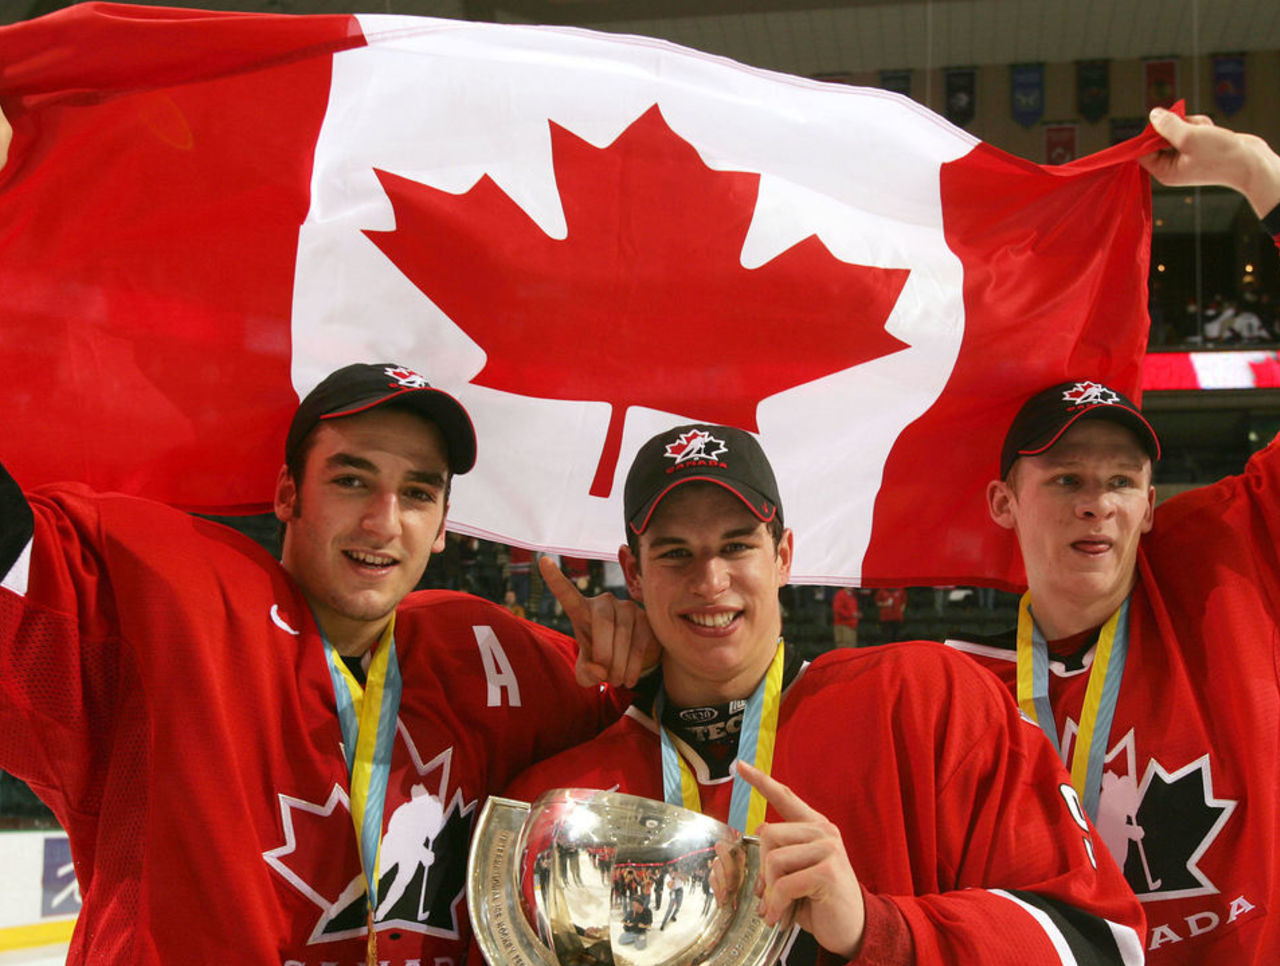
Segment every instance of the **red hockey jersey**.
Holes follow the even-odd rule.
[[[1137,584],[1131,598],[1128,653],[1104,768],[1097,828],[1146,907],[1149,963],[1170,966],[1216,963],[1253,966],[1280,963],[1280,914],[1280,865],[1280,634],[1276,622],[1280,598],[1280,446],[1275,442],[1251,459],[1244,474],[1173,497],[1156,510],[1154,528],[1140,543]],[[1064,756],[1072,754],[1093,651],[1074,672],[1051,661],[1050,694]],[[1016,692],[1015,652],[1011,634],[1002,640],[951,642],[992,668]]]
[[[907,922],[918,963],[1026,966],[1037,963],[1140,963],[1143,926],[1140,907],[1083,816],[1064,770],[1035,726],[1025,721],[996,682],[938,644],[913,643],[827,653],[808,665],[783,695],[772,774],[838,826],[863,888],[892,902]],[[531,768],[508,789],[508,797],[530,801],[549,788],[571,786],[619,790],[659,799],[663,797],[659,744],[655,722],[634,705],[622,719],[594,740]],[[728,815],[731,781],[710,781],[705,762],[693,760],[704,811],[723,820]],[[785,966],[833,960],[802,934],[786,949]],[[871,958],[859,956],[859,966],[877,966]]]
[[[279,564],[251,541],[226,528],[148,502],[71,487],[43,490],[28,499],[0,472],[0,767],[26,780],[53,810],[69,835],[84,903],[67,962],[105,964],[237,963],[294,966],[365,962],[365,886],[350,811],[349,784],[335,699],[322,641],[303,597]],[[444,966],[461,963],[470,940],[464,898],[466,850],[477,807],[530,762],[591,736],[621,711],[611,693],[577,687],[573,675],[574,642],[476,598],[448,591],[411,594],[398,610],[394,637],[404,684],[384,815],[378,927],[379,961],[394,966]]]

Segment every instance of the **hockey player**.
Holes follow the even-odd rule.
[[[641,447],[628,473],[624,497],[627,544],[618,551],[631,595],[642,603],[663,650],[661,673],[643,685],[625,716],[596,739],[531,768],[506,793],[529,802],[552,786],[615,788],[703,811],[762,838],[761,909],[774,922],[793,904],[801,928],[785,951],[785,963],[934,964],[1141,963],[1143,926],[1140,908],[1088,822],[1054,752],[993,679],[943,646],[923,643],[831,651],[807,665],[783,639],[778,589],[788,580],[795,536],[785,528],[773,471],[752,435],[721,425],[685,425],[658,435]],[[649,939],[656,955],[666,934]]]
[[[998,479],[987,489],[991,517],[1016,533],[1029,582],[1016,630],[1001,638],[951,642],[991,667],[1060,750],[1089,814],[1146,909],[1149,962],[1173,966],[1218,962],[1255,966],[1280,962],[1280,900],[1280,630],[1276,622],[1280,600],[1280,450],[1276,441],[1251,459],[1242,475],[1173,497],[1156,510],[1151,466],[1160,453],[1156,436],[1137,408],[1121,394],[1084,378],[1047,389],[1026,402],[1007,432]],[[1242,191],[1273,235],[1280,235],[1280,158],[1259,139],[1213,126],[1206,118],[1183,119],[1157,110],[1151,120],[1172,147],[1144,161],[1155,176],[1169,184],[1223,184]]]
[[[431,554],[442,548],[450,485],[475,462],[475,441],[469,417],[457,402],[401,366],[356,364],[336,371],[302,401],[289,432],[274,505],[285,528],[281,563],[234,531],[143,500],[64,485],[25,494],[0,470],[0,767],[28,781],[68,832],[83,904],[67,962],[113,964],[235,963],[316,966],[321,963],[458,964],[470,938],[463,905],[465,855],[474,808],[530,762],[595,733],[620,710],[598,681],[635,682],[647,632],[632,605],[605,598],[570,611],[584,649],[575,674],[574,642],[469,595],[443,591],[411,593]]]

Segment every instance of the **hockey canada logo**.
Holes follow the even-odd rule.
[[[1109,753],[1103,774],[1096,828],[1136,894],[1145,901],[1215,895],[1227,884],[1212,881],[1198,865],[1231,817],[1238,802],[1216,797],[1209,754],[1171,771],[1152,758],[1140,775],[1135,766],[1134,735],[1131,729]]]
[[[397,733],[408,749],[417,779],[413,784],[397,789],[395,809],[390,814],[379,852],[379,902],[374,917],[379,928],[392,928],[450,939],[460,938],[465,892],[465,864],[475,802],[465,802],[460,793],[448,794],[452,748],[425,764],[402,723]],[[307,942],[320,943],[366,935],[366,886],[354,848],[354,832],[347,791],[335,784],[322,804],[279,793],[284,844],[262,854],[268,865],[317,907],[317,918]],[[350,864],[333,862],[335,841],[353,842]],[[388,789],[388,807],[393,795]]]
[[[384,370],[385,374],[396,382],[400,387],[411,389],[426,388],[429,384],[425,378],[416,372],[406,367],[399,367],[389,367]]]
[[[1118,394],[1104,386],[1095,382],[1088,381],[1084,382],[1077,382],[1071,389],[1064,391],[1063,400],[1078,405],[1111,405],[1120,402]]]
[[[725,443],[704,430],[692,430],[679,436],[676,441],[666,446],[665,455],[673,460],[676,467],[694,460],[715,461],[728,450]]]

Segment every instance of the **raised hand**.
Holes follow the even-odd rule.
[[[546,586],[555,596],[570,621],[579,646],[576,673],[577,681],[585,687],[607,682],[614,686],[634,687],[643,672],[657,664],[660,654],[660,647],[650,628],[643,610],[632,601],[619,599],[607,592],[588,598],[584,597],[549,556],[538,559],[539,569]]]
[[[1266,216],[1280,201],[1280,158],[1261,138],[1216,126],[1209,117],[1194,114],[1184,119],[1163,108],[1154,108],[1150,114],[1151,125],[1171,146],[1143,157],[1139,163],[1161,183],[1172,186],[1219,185],[1232,188],[1243,194],[1260,217]]]
[[[1,110],[0,112],[0,170],[5,166],[13,132],[12,128]]]
[[[800,798],[789,787],[741,760],[735,763],[738,773],[762,794],[784,821],[759,825],[754,834],[761,840],[762,872],[756,888],[761,916],[771,924],[778,922],[793,904],[796,922],[813,936],[822,947],[844,959],[852,959],[859,949],[865,924],[865,909],[861,888],[849,861],[839,829]]]

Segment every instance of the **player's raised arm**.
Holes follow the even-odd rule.
[[[546,586],[556,597],[570,621],[579,646],[576,674],[579,683],[585,687],[607,682],[614,686],[633,687],[645,669],[655,666],[661,651],[642,609],[632,601],[622,600],[607,592],[588,598],[584,597],[550,557],[539,557],[538,566]]]
[[[1162,108],[1154,108],[1150,115],[1151,125],[1171,146],[1141,158],[1142,165],[1161,183],[1174,186],[1219,185],[1232,188],[1244,195],[1260,218],[1264,218],[1280,205],[1280,157],[1259,137],[1216,126],[1209,117],[1194,114],[1184,119]]]

